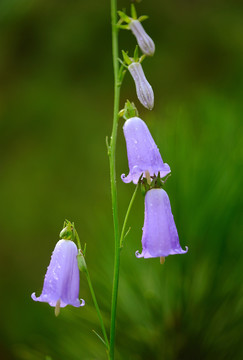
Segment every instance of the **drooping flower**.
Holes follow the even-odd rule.
[[[165,257],[170,255],[187,253],[188,249],[184,250],[180,246],[178,234],[171,210],[170,200],[164,189],[151,189],[146,193],[145,200],[145,216],[142,240],[142,253],[136,252],[137,257],[151,258],[156,257]]]
[[[139,46],[142,52],[146,55],[151,56],[154,54],[155,50],[155,46],[153,41],[148,34],[147,34],[139,20],[133,18],[129,24],[129,27],[136,38]]]
[[[60,307],[64,307],[67,305],[71,305],[77,307],[82,306],[86,303],[81,298],[81,304],[78,297],[79,295],[79,272],[77,260],[78,251],[75,243],[70,240],[62,240],[64,239],[58,241],[52,254],[51,260],[45,276],[43,289],[41,295],[37,298],[34,292],[31,296],[34,301],[47,302],[51,306],[56,307],[57,313]]]
[[[146,78],[140,62],[132,62],[128,67],[128,69],[130,73],[133,78],[135,83],[137,96],[142,105],[146,108],[150,110],[152,110],[154,106],[154,95],[153,90]]]
[[[168,164],[164,163],[160,154],[159,150],[152,137],[147,126],[144,121],[137,117],[134,117],[127,120],[126,121],[123,127],[124,134],[126,142],[128,160],[129,168],[129,173],[127,177],[123,173],[121,177],[124,183],[128,183],[132,181],[136,185],[141,175],[146,178],[148,173],[150,177],[159,175],[162,178],[169,174],[171,170]]]

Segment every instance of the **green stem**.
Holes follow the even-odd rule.
[[[111,315],[110,334],[110,360],[114,360],[115,336],[116,315],[117,305],[118,290],[119,276],[120,254],[119,234],[118,215],[117,195],[116,180],[115,158],[116,148],[117,133],[118,123],[119,102],[120,94],[120,85],[118,77],[119,72],[118,53],[118,38],[117,15],[117,0],[111,0],[111,10],[112,32],[112,55],[113,59],[114,79],[114,101],[113,124],[111,137],[110,142],[109,150],[110,172],[111,191],[112,205],[113,219],[114,229],[115,251],[114,268],[113,283],[112,294]]]
[[[86,272],[85,273],[90,290],[93,301],[100,323],[102,331],[104,338],[104,340],[94,331],[98,337],[102,340],[106,346],[109,355],[109,342],[105,328],[103,320],[98,304],[96,297],[91,280],[86,263],[82,250],[81,245],[80,239],[73,222],[72,227],[73,225],[73,235],[74,239],[72,240],[76,240],[79,249],[82,255],[82,260],[83,258],[82,264],[81,262],[82,267],[79,266],[80,271]]]
[[[120,248],[124,247],[123,246],[123,241],[126,228],[127,221],[133,204],[134,200],[135,199],[138,188],[138,184],[135,189],[129,204],[124,220],[122,229],[120,239]]]
[[[85,271],[85,272],[87,280],[90,290],[91,294],[94,304],[95,307],[97,312],[101,327],[105,342],[108,352],[109,350],[109,343],[105,328],[102,317],[97,301],[94,290],[92,284],[90,276],[87,267]]]

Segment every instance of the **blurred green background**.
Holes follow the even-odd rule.
[[[48,304],[34,303],[29,296],[34,291],[40,294],[46,269],[65,218],[74,221],[82,241],[87,243],[87,262],[107,328],[109,324],[114,245],[109,182],[109,169],[105,138],[111,132],[113,99],[113,72],[112,67],[109,1],[59,0],[0,0],[0,135],[1,139],[0,182],[1,220],[0,287],[1,291],[0,354],[3,360],[71,360],[106,359],[105,352],[102,344],[91,330],[100,330],[86,281],[81,277],[80,296],[86,300],[86,306],[81,309],[66,307],[56,319],[53,310]],[[143,25],[156,43],[155,57],[144,60],[143,67],[155,93],[155,107],[151,113],[142,107],[136,98],[134,83],[127,73],[121,93],[121,108],[127,98],[136,103],[141,117],[146,121],[165,161],[171,165],[172,176],[166,184],[178,230],[182,247],[189,246],[188,254],[181,256],[169,256],[162,267],[157,259],[139,260],[133,255],[141,246],[144,205],[142,195],[138,194],[128,223],[131,229],[122,252],[117,325],[116,359],[145,360],[243,359],[242,339],[243,324],[242,275],[243,271],[241,214],[242,154],[241,120],[243,111],[243,41],[242,2],[234,0],[163,1],[144,1],[137,5],[138,15],[147,14],[150,18]],[[122,220],[134,188],[133,184],[125,185],[120,179],[120,174],[128,172],[125,144],[120,121],[117,151],[117,179],[120,219]],[[129,31],[120,31],[120,48],[132,52],[137,42]],[[118,1],[118,7],[129,9],[130,1]]]

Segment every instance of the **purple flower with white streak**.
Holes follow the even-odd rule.
[[[164,189],[151,189],[146,193],[145,200],[145,216],[142,240],[142,253],[136,252],[136,256],[139,257],[150,258],[159,257],[163,258],[170,255],[187,253],[188,249],[184,250],[180,246],[178,234],[171,210],[170,200]]]
[[[155,46],[153,41],[148,34],[147,34],[139,20],[133,19],[132,20],[129,24],[129,27],[136,38],[139,46],[142,52],[146,55],[151,56],[154,54],[155,50]]]
[[[133,117],[125,121],[123,128],[124,134],[126,142],[127,152],[129,167],[129,174],[126,178],[124,173],[121,177],[124,183],[128,183],[132,181],[136,185],[141,176],[146,177],[150,176],[151,177],[160,175],[161,179],[171,172],[169,165],[163,162],[162,158],[160,154],[159,150],[152,137],[147,126],[144,121],[137,117]]]
[[[64,307],[67,305],[71,305],[75,307],[83,306],[86,303],[81,298],[81,304],[78,297],[79,295],[79,272],[77,260],[78,251],[75,243],[70,240],[62,240],[64,239],[58,241],[52,254],[51,260],[45,276],[43,289],[41,295],[37,298],[34,292],[31,296],[34,301],[47,302],[51,306],[56,307],[55,313],[58,315],[60,307]]]
[[[137,96],[142,105],[146,108],[150,110],[152,110],[154,106],[154,95],[153,90],[151,86],[147,80],[144,73],[141,63],[137,62],[132,62],[128,67],[128,69],[135,83]]]

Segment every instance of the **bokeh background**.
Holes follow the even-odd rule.
[[[49,304],[35,303],[30,298],[32,291],[41,292],[45,271],[65,218],[74,221],[82,242],[87,244],[87,262],[107,328],[109,324],[114,245],[109,182],[109,169],[105,137],[111,133],[113,98],[113,72],[112,67],[109,1],[59,0],[0,0],[0,7],[0,158],[1,240],[0,265],[1,272],[0,287],[0,355],[3,360],[70,360],[107,359],[103,346],[91,329],[101,332],[86,281],[81,277],[80,296],[86,300],[86,306],[81,309],[66,307],[57,319]],[[141,240],[145,200],[139,192],[128,223],[131,229],[122,252],[117,325],[116,359],[139,360],[242,359],[243,310],[242,289],[243,258],[242,227],[240,223],[242,192],[242,149],[241,124],[243,105],[243,41],[242,2],[237,0],[159,1],[143,1],[137,5],[138,15],[147,14],[150,18],[143,25],[156,43],[155,57],[144,60],[143,66],[147,77],[155,91],[155,106],[152,113],[141,107],[136,97],[133,81],[127,73],[121,93],[121,108],[127,98],[136,103],[141,117],[146,121],[161,151],[163,159],[171,165],[172,175],[166,184],[178,230],[182,247],[189,246],[188,254],[181,256],[169,256],[162,267],[157,259],[139,260],[133,255],[137,249],[141,250]],[[133,184],[125,185],[120,179],[120,174],[128,172],[126,153],[121,121],[119,128],[117,152],[117,179],[120,221],[122,220],[134,188]],[[120,48],[132,52],[135,46],[135,39],[129,31],[120,31]],[[118,1],[118,7],[129,9],[130,1]]]

